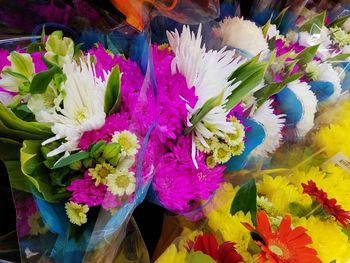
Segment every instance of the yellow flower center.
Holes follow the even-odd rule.
[[[228,153],[224,150],[226,149],[220,148],[219,148],[217,152],[218,157],[221,159],[226,157]]]
[[[119,141],[118,141],[121,146],[124,150],[128,150],[132,148],[133,146],[129,139],[129,138],[122,136],[120,136]]]
[[[86,118],[87,116],[87,111],[85,107],[83,108],[82,108],[76,111],[75,116],[75,120],[79,123],[81,124]]]
[[[108,175],[110,171],[110,170],[104,167],[103,166],[99,172],[99,176],[102,178],[106,178]]]
[[[117,177],[116,176],[115,181],[116,185],[121,188],[127,188],[130,182],[129,177],[126,175],[121,175]]]

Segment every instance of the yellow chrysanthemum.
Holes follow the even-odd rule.
[[[242,154],[245,148],[245,145],[243,141],[241,143],[233,146],[230,146],[230,149],[232,156],[236,156]]]
[[[340,152],[344,154],[348,157],[350,157],[350,138],[348,135],[350,128],[350,124],[344,126],[337,124],[333,124],[326,127],[321,128],[314,136],[314,142],[320,149],[324,149],[325,153],[326,153],[328,158],[330,158]]]
[[[103,164],[98,164],[93,168],[91,168],[87,171],[89,171],[89,175],[95,179],[95,183],[97,187],[100,183],[102,183],[106,184],[108,175],[114,173],[115,169],[113,166],[107,163],[101,163]]]
[[[246,222],[251,223],[251,218],[249,213],[246,215],[241,211],[233,216],[230,213],[230,208],[233,200],[239,188],[238,186],[234,188],[231,183],[223,183],[217,191],[211,204],[204,208],[204,212],[208,220],[208,225],[214,232],[218,231],[221,235],[225,241],[231,241],[236,243],[235,247],[238,253],[241,254],[246,261],[251,259],[251,255],[247,251],[248,245],[250,241],[250,236],[249,232],[240,222]]]
[[[251,220],[250,213],[246,215],[241,211],[232,216],[229,212],[223,213],[219,211],[213,210],[207,215],[209,228],[210,227],[214,232],[218,231],[223,237],[224,241],[228,241],[235,242],[236,251],[247,261],[252,257],[247,251],[249,243],[251,239],[250,232],[242,225],[242,221],[251,224]]]
[[[137,151],[140,147],[138,140],[136,135],[126,130],[125,131],[119,132],[115,132],[112,138],[112,142],[114,142],[119,143],[121,147],[122,153],[125,153],[126,156],[132,156],[136,155]]]
[[[178,251],[175,245],[173,244],[172,243],[167,249],[155,262],[156,263],[184,263],[188,253],[184,250]]]
[[[338,224],[331,220],[323,221],[313,216],[308,219],[304,218],[294,218],[293,223],[294,226],[301,226],[307,229],[307,234],[311,236],[313,242],[310,246],[317,250],[320,259],[324,262],[333,262],[335,259],[337,263],[348,263],[350,258],[350,243],[347,236],[342,232],[342,228]]]
[[[289,213],[289,204],[293,202],[302,203],[300,204],[306,205],[311,204],[311,199],[307,196],[302,193],[296,186],[292,185],[287,177],[278,176],[274,178],[268,175],[264,175],[262,181],[257,183],[257,188],[259,193],[267,197],[276,209],[282,214]]]
[[[211,203],[210,204],[204,207],[204,213],[207,214],[214,210],[218,212],[225,213],[229,213],[230,211],[231,204],[239,188],[240,187],[233,188],[232,184],[228,183],[222,183],[216,193]]]
[[[72,202],[69,202],[65,204],[66,213],[68,217],[70,222],[79,226],[86,223],[87,221],[87,217],[86,213],[89,211],[89,207],[87,205],[83,205]]]
[[[349,196],[350,182],[350,178],[347,172],[343,169],[332,164],[328,164],[322,171],[318,167],[314,167],[307,171],[300,171],[296,172],[291,176],[290,181],[300,190],[298,191],[303,192],[301,184],[311,180],[315,182],[318,188],[319,188],[326,192],[329,198],[334,198],[338,201],[336,202],[341,205],[344,210],[350,210],[350,201]],[[311,203],[311,197],[310,200]]]
[[[48,229],[45,225],[39,213],[37,212],[33,214],[28,218],[28,224],[30,227],[30,234],[33,235],[45,234],[48,230]]]
[[[231,120],[231,124],[235,129],[235,133],[229,133],[225,134],[225,140],[230,146],[234,146],[242,143],[245,135],[244,126],[235,118],[233,117],[229,120]]]
[[[213,153],[213,156],[216,162],[219,163],[226,163],[231,157],[231,151],[230,147],[226,144],[221,143],[217,143],[215,146]]]

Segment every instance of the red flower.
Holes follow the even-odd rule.
[[[336,220],[345,227],[347,227],[348,222],[350,219],[350,211],[346,211],[340,206],[342,205],[337,205],[337,200],[333,198],[329,199],[326,192],[325,193],[322,189],[318,189],[314,181],[310,180],[309,179],[308,184],[306,184],[302,183],[303,191],[303,193],[305,193],[314,198],[315,201],[322,205],[325,210],[330,214],[335,217]]]
[[[280,224],[279,229],[274,232],[272,232],[268,217],[264,211],[259,211],[257,215],[257,224],[256,228],[247,223],[242,223],[247,229],[258,234],[262,240],[260,241],[255,241],[261,248],[259,259],[260,263],[268,261],[272,263],[321,263],[321,260],[317,256],[317,251],[307,246],[312,243],[311,237],[306,233],[306,229],[300,226],[293,229],[291,227],[291,217],[288,215],[283,218]]]
[[[225,242],[219,246],[215,237],[212,233],[208,233],[210,234],[205,234],[197,236],[195,242],[191,241],[188,241],[188,250],[199,251],[209,256],[217,262],[220,263],[235,263],[242,262],[243,260],[242,256],[236,252],[235,247],[234,248],[235,243],[231,242]]]

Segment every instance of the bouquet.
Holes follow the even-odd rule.
[[[348,128],[347,117],[349,109],[345,73],[348,55],[338,41],[332,38],[328,44],[303,41],[303,36],[310,35],[315,24],[319,23],[323,26],[327,14],[323,13],[302,22],[297,32],[291,31],[286,35],[282,35],[278,29],[285,11],[270,20],[262,28],[249,21],[236,17],[224,19],[213,32],[222,41],[222,45],[228,45],[247,57],[253,57],[260,53],[259,60],[270,59],[262,83],[240,100],[244,118],[243,125],[247,125],[244,142],[247,149],[242,154],[229,159],[224,180],[209,203],[202,201],[202,214],[204,218],[196,223],[191,223],[181,217],[177,217],[177,223],[171,226],[182,234],[170,244],[162,237],[158,247],[169,246],[156,262],[330,262],[334,261],[345,262],[349,259],[348,227],[350,216],[348,201],[345,194],[348,187],[349,156],[347,139],[343,136]],[[342,26],[349,17],[342,17],[330,23],[329,28],[334,31],[335,25]],[[338,180],[342,180],[342,186],[338,185]],[[337,237],[330,239],[331,234]],[[326,53],[322,47],[328,48]]]
[[[151,116],[155,106],[152,98],[154,93],[141,68],[134,62],[120,55],[114,55],[99,44],[85,53],[69,38],[63,36],[62,32],[56,31],[48,36],[43,32],[40,42],[31,44],[27,49],[18,49],[9,53],[6,49],[1,51],[1,130],[1,144],[10,151],[2,154],[10,178],[17,210],[17,224],[22,260],[44,258],[59,262],[96,262],[96,260],[113,261],[120,256],[121,246],[132,211],[143,199],[147,192],[153,172],[153,153],[147,151],[149,136],[153,128],[152,117],[148,118],[148,123],[140,123],[136,121],[138,116],[145,115]],[[145,42],[145,51],[149,50]]]

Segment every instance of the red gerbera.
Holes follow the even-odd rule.
[[[325,193],[322,189],[318,189],[314,181],[310,180],[309,179],[308,184],[306,184],[302,183],[303,191],[303,193],[305,193],[314,198],[315,201],[322,205],[325,210],[330,214],[335,217],[336,220],[345,227],[346,227],[349,222],[350,218],[350,211],[346,211],[338,204],[337,206],[337,200],[333,198],[329,199],[326,192]]]
[[[247,229],[258,234],[261,238],[261,241],[254,241],[260,246],[261,250],[259,257],[260,262],[264,262],[268,261],[272,263],[321,263],[321,260],[317,256],[317,251],[307,246],[312,243],[311,237],[306,233],[306,229],[300,226],[293,229],[291,227],[291,217],[288,215],[283,218],[280,224],[279,229],[272,233],[272,231],[267,214],[263,211],[259,211],[257,214],[257,225],[255,228],[247,223],[242,223]]]
[[[188,248],[189,250],[193,249],[195,251],[199,251],[209,256],[217,262],[220,263],[235,263],[242,262],[243,260],[242,256],[236,252],[235,247],[234,248],[235,243],[231,242],[225,242],[219,246],[215,236],[211,233],[205,234],[197,236],[195,242],[191,241],[188,241]]]

